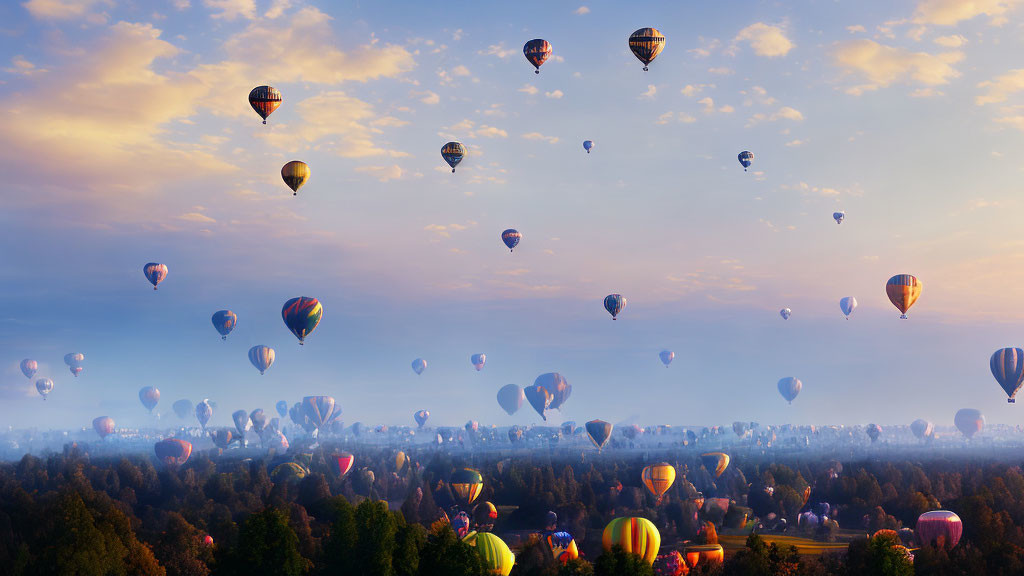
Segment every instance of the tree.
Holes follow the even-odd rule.
[[[394,516],[388,509],[386,502],[366,500],[359,504],[355,512],[355,523],[357,534],[355,553],[359,574],[367,576],[392,576],[394,572],[392,561],[395,548],[395,539],[397,528]]]
[[[605,553],[598,557],[593,567],[593,576],[655,576],[652,566],[648,564],[638,555],[625,552],[621,546],[614,546],[611,551]]]
[[[396,576],[415,576],[418,572],[421,552],[426,542],[426,532],[420,524],[400,523],[396,534],[393,561],[393,565]]]
[[[482,576],[484,573],[481,560],[476,550],[472,547],[460,541],[447,523],[438,523],[430,532],[420,557],[419,576]]]
[[[167,513],[164,529],[156,538],[154,544],[154,553],[167,572],[167,576],[207,576],[210,572],[208,564],[212,557],[209,549],[201,545],[203,534],[193,526],[179,514],[173,511]]]
[[[239,543],[234,555],[232,565],[234,574],[249,576],[299,576],[307,572],[309,565],[298,551],[298,538],[289,525],[288,516],[284,511],[273,508],[268,508],[250,516],[244,523],[240,531]]]

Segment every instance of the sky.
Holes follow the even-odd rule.
[[[528,405],[511,417],[498,408],[494,394],[507,383],[529,386],[540,373],[560,371],[574,387],[571,398],[553,420],[722,425],[738,420],[768,423],[904,424],[921,417],[948,426],[959,407],[979,407],[993,424],[1022,422],[989,372],[988,358],[997,348],[1023,345],[1024,240],[1019,236],[1024,140],[1024,0],[831,1],[646,4],[642,10],[621,2],[420,3],[221,0],[33,0],[0,5],[1,170],[4,209],[0,214],[0,424],[77,429],[106,414],[125,427],[174,424],[169,404],[180,398],[216,401],[213,424],[230,424],[230,413],[322,393],[336,397],[346,422],[413,424],[412,412],[427,408],[435,425],[539,423]],[[316,296],[324,306],[323,321],[302,348],[281,322],[280,306],[292,296]],[[920,278],[924,292],[904,322],[885,296],[885,280],[903,272]],[[630,32],[650,25],[666,35],[666,48],[645,73],[626,45]],[[249,89],[263,83],[279,88],[285,101],[264,126],[246,102]],[[17,368],[23,358],[35,358],[56,387],[45,403]],[[280,166],[293,158],[308,162],[312,175],[297,197],[280,181]],[[554,54],[536,75],[520,49],[532,37],[549,40]],[[276,348],[277,363],[262,377],[245,354],[258,343]],[[222,343],[209,318],[222,307],[238,313],[238,327]],[[453,175],[438,153],[449,139],[463,142],[469,154]],[[145,412],[136,392],[149,384],[162,390],[160,423]],[[141,272],[150,261],[166,263],[170,274],[155,293]],[[790,375],[805,385],[791,406],[780,397],[775,383]],[[623,293],[629,304],[614,323],[601,305],[606,294]],[[85,370],[74,379],[61,360],[70,351],[85,353]],[[524,239],[511,255],[499,239],[505,228],[519,229]],[[855,295],[860,307],[845,321],[837,301]],[[748,173],[736,161],[741,149],[757,154]],[[485,370],[474,372],[468,357],[486,352]],[[657,358],[662,348],[677,353],[667,370]],[[420,377],[409,366],[419,356],[430,364]]]

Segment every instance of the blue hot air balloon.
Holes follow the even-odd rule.
[[[855,297],[849,296],[850,297],[845,297],[840,300],[840,307],[847,319],[857,306],[857,301]]]
[[[626,298],[618,294],[610,294],[604,300],[604,307],[612,316],[615,321],[618,315],[626,305]]]
[[[226,340],[227,336],[235,327],[237,323],[237,315],[229,310],[220,310],[214,313],[211,320],[215,328],[222,337],[222,340]]]
[[[501,238],[503,242],[510,250],[511,253],[521,240],[521,235],[516,229],[507,229],[502,232]]]
[[[1008,403],[1015,403],[1014,396],[1024,383],[1024,351],[1020,348],[1003,348],[995,352],[990,358],[990,368],[993,375],[1000,386],[1008,396]]]
[[[476,370],[479,371],[483,368],[486,362],[486,354],[481,353],[471,355],[471,362]]]
[[[792,312],[790,308],[784,308],[780,310],[780,315],[784,318],[782,319],[787,320],[791,317]]]
[[[416,373],[417,375],[421,375],[427,366],[427,362],[421,358],[416,358],[412,363],[412,368]]]
[[[259,370],[261,375],[272,365],[275,359],[275,350],[265,345],[258,345],[250,348],[248,355],[250,362]]]
[[[743,167],[745,172],[751,166],[754,159],[754,153],[747,151],[743,151],[738,154],[738,160]]]
[[[660,358],[666,369],[673,360],[675,356],[674,352],[668,350],[664,350],[659,353]]]
[[[586,151],[589,154],[591,150],[592,150],[594,146],[594,142],[591,140],[585,140],[583,143],[583,147]]]
[[[282,419],[288,415],[289,408],[287,402],[283,400],[276,402],[275,408],[279,414]]]
[[[778,389],[780,394],[791,404],[793,400],[797,397],[802,388],[802,384],[800,380],[793,377],[786,377],[778,381]]]
[[[843,211],[838,211],[833,213],[833,218],[836,222],[837,224],[841,224],[845,218],[845,212]]]
[[[462,161],[466,154],[466,149],[461,143],[452,141],[447,143],[442,147],[441,154],[446,163],[452,168],[452,172],[454,173],[457,165]]]

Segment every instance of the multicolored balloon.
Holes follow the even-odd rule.
[[[978,409],[968,409],[964,408],[957,411],[954,418],[954,423],[958,430],[962,432],[964,436],[970,439],[982,430],[985,424],[986,420],[983,414]]]
[[[266,415],[262,409],[255,409],[250,413],[249,417],[253,430],[257,435],[262,436],[264,430],[268,422]]]
[[[780,315],[784,320],[788,320],[791,316],[792,312],[790,308],[784,308],[780,310]]]
[[[485,532],[471,532],[464,537],[464,542],[474,547],[481,558],[483,566],[487,573],[502,576],[508,576],[515,563],[515,556],[504,541],[493,533]]]
[[[886,286],[886,293],[892,303],[901,313],[900,319],[907,319],[906,312],[912,307],[919,297],[922,291],[923,285],[917,278],[912,275],[906,274],[900,274],[894,276],[887,281]]]
[[[299,340],[300,345],[304,345],[304,339],[315,330],[322,318],[323,308],[316,298],[302,296],[290,299],[284,305],[282,309],[282,318],[286,326]]]
[[[535,66],[535,74],[539,74],[539,69],[550,56],[552,53],[552,47],[546,40],[540,39],[534,39],[529,41],[525,44],[523,49],[524,55],[529,62]]]
[[[454,173],[457,165],[461,162],[467,153],[466,149],[461,143],[452,141],[447,143],[442,147],[441,152],[442,157],[452,169],[452,173]]]
[[[519,243],[522,236],[516,229],[507,229],[502,232],[501,238],[504,244],[510,249],[510,253],[514,251],[514,249]]]
[[[219,310],[213,314],[211,320],[215,328],[222,338],[222,340],[226,340],[227,336],[235,327],[237,323],[237,315],[229,310]]]
[[[475,369],[478,371],[482,370],[486,362],[486,354],[481,353],[471,355],[471,362]]]
[[[729,455],[722,452],[710,452],[701,455],[700,458],[703,465],[708,471],[713,473],[716,478],[720,477],[728,467],[730,460]]]
[[[217,448],[223,450],[229,447],[234,437],[232,431],[226,428],[222,428],[214,430],[208,432],[212,441]]]
[[[780,394],[791,404],[794,399],[795,399],[802,389],[802,383],[799,379],[792,377],[787,377],[779,380],[777,386]]]
[[[168,268],[166,265],[158,263],[150,262],[145,265],[143,270],[146,278],[153,286],[155,291],[157,289],[157,285],[165,279],[168,273]]]
[[[111,434],[115,431],[115,421],[111,418],[107,416],[102,416],[94,419],[92,424],[94,429],[101,439],[105,439],[105,437]]]
[[[297,191],[306,183],[310,175],[310,169],[306,163],[298,160],[288,161],[282,168],[281,173],[282,178],[288,187],[293,190],[293,196],[297,195]]]
[[[20,364],[20,369],[27,379],[32,379],[36,373],[38,369],[38,364],[35,360],[27,359],[23,359]]]
[[[190,456],[192,451],[192,444],[184,440],[176,438],[169,438],[156,443],[154,447],[155,453],[158,459],[166,465],[170,467],[177,467],[185,464]]]
[[[450,480],[450,484],[459,505],[466,507],[470,506],[482,492],[483,486],[483,478],[479,471],[469,468],[462,468],[453,473]]]
[[[45,400],[49,393],[53,391],[54,384],[53,380],[48,378],[45,378],[36,380],[35,385],[37,391],[43,398]]]
[[[282,97],[280,92],[276,89],[272,87],[263,85],[252,89],[248,97],[251,107],[260,115],[263,120],[263,125],[267,124],[266,118],[274,112],[282,103]]]
[[[82,372],[84,367],[83,365],[85,357],[83,353],[69,353],[64,356],[64,362],[69,368],[71,373],[76,377]]]
[[[515,414],[521,407],[525,399],[524,391],[518,385],[512,384],[508,384],[499,389],[497,396],[497,401],[501,408],[511,415]]]
[[[917,419],[911,423],[910,428],[915,437],[919,439],[926,439],[932,436],[934,432],[934,426],[932,422],[922,419]]]
[[[551,409],[560,409],[570,396],[572,391],[572,387],[562,375],[557,373],[546,373],[539,376],[535,379],[534,385],[540,385],[547,389],[552,395],[552,399],[548,407]]]
[[[602,420],[596,419],[586,423],[585,428],[592,443],[597,447],[599,451],[603,449],[603,446],[607,443],[611,436],[613,428],[612,424]]]
[[[840,303],[840,307],[847,320],[852,312],[854,311],[858,304],[856,298],[851,296],[841,298]]]
[[[639,59],[644,65],[643,70],[648,72],[648,65],[663,51],[666,39],[656,28],[642,28],[632,33],[628,41],[629,48],[638,60]]]
[[[244,441],[244,439],[248,431],[253,427],[253,423],[247,411],[241,409],[232,413],[232,418],[238,437]]]
[[[620,546],[625,552],[641,556],[645,562],[652,565],[660,550],[661,538],[659,532],[652,522],[644,518],[636,517],[620,517],[612,520],[605,528],[602,535],[602,546],[605,552],[610,552],[614,546]]]
[[[626,305],[626,298],[619,294],[610,294],[604,298],[604,308],[612,315],[613,320],[617,320],[617,316]]]
[[[1024,351],[1020,348],[1003,348],[995,352],[990,358],[990,369],[997,382],[1008,396],[1007,403],[1015,403],[1014,396],[1024,383]]]
[[[749,151],[743,151],[738,154],[738,160],[745,172],[752,164],[755,158],[753,153]]]
[[[417,375],[421,375],[427,367],[427,362],[421,358],[417,358],[411,364],[412,368]]]
[[[675,356],[674,352],[668,350],[664,350],[659,353],[659,358],[666,368],[670,365]]]
[[[303,408],[306,416],[317,430],[329,425],[332,421],[340,416],[342,411],[336,404],[335,399],[329,396],[308,396],[303,398]]]
[[[339,478],[344,478],[354,466],[354,457],[351,453],[345,452],[335,455],[336,466],[335,471]]]
[[[569,561],[579,558],[579,551],[573,537],[568,531],[550,532],[545,539],[550,549],[555,560],[564,565]]]
[[[249,349],[248,353],[248,357],[252,365],[263,375],[267,369],[271,367],[275,360],[275,353],[274,349],[264,345],[257,345]]]
[[[149,386],[141,388],[138,394],[141,402],[150,414],[159,401],[160,397],[160,391],[155,387]]]

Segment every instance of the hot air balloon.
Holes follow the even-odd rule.
[[[620,517],[612,520],[605,528],[602,535],[602,546],[605,552],[610,552],[614,546],[621,546],[625,552],[639,555],[649,564],[653,564],[660,548],[661,540],[660,534],[656,527],[648,519],[637,517]]]
[[[934,429],[932,422],[921,419],[917,419],[911,423],[910,428],[915,437],[919,439],[925,439],[932,436]]]
[[[323,315],[323,309],[317,298],[305,297],[297,297],[287,301],[282,309],[282,317],[286,326],[299,340],[300,345],[304,344],[304,339],[315,330]]]
[[[221,336],[222,340],[226,340],[227,336],[235,327],[237,323],[237,315],[229,310],[219,310],[213,314],[211,319],[215,328]]]
[[[448,142],[442,147],[441,152],[442,157],[452,169],[452,173],[454,173],[457,165],[463,160],[467,152],[464,146],[458,142]]]
[[[594,142],[591,140],[585,140],[583,143],[583,147],[589,155],[590,151],[594,148]]]
[[[146,409],[151,413],[153,409],[157,404],[160,398],[160,392],[157,388],[150,386],[146,386],[139,390],[139,399]]]
[[[257,345],[249,349],[248,353],[248,357],[252,365],[263,375],[267,369],[269,369],[275,360],[275,350],[265,345]]]
[[[475,369],[478,371],[482,370],[486,362],[486,354],[481,353],[471,355],[471,362]]]
[[[232,419],[236,429],[238,438],[245,445],[245,436],[249,429],[253,427],[253,424],[249,415],[246,410],[238,410],[232,413]]]
[[[420,410],[414,413],[414,418],[419,428],[423,428],[423,427],[429,418],[430,414],[428,410]]]
[[[501,238],[504,244],[509,248],[511,253],[521,240],[521,234],[517,230],[509,228],[503,231],[501,235]]]
[[[38,393],[46,400],[47,395],[51,392],[54,386],[54,383],[52,379],[44,378],[36,380],[35,385]]]
[[[993,375],[1000,386],[1007,394],[1009,403],[1015,403],[1014,396],[1024,383],[1024,351],[1020,348],[1003,348],[995,352],[990,358],[990,368]]]
[[[745,437],[748,430],[748,425],[746,422],[736,421],[731,425],[735,434],[739,437]]]
[[[916,538],[919,545],[932,545],[942,548],[950,549],[956,546],[960,539],[963,531],[961,519],[953,512],[945,510],[937,510],[927,512],[919,516],[916,526]]]
[[[882,431],[880,427],[876,424],[872,424],[867,425],[866,432],[870,439],[873,444],[880,436]]]
[[[484,501],[474,507],[473,514],[473,520],[476,525],[478,530],[483,530],[488,531],[492,529],[498,516],[497,509],[491,502]]]
[[[838,211],[833,213],[833,218],[836,222],[837,224],[841,224],[843,221],[845,217],[845,212],[841,211]]]
[[[604,300],[604,307],[612,316],[615,321],[617,316],[626,305],[626,299],[619,294],[610,294]]]
[[[268,439],[265,440],[265,445],[271,453],[285,453],[289,448],[289,443],[287,437],[281,432],[276,429],[270,433]]]
[[[787,377],[779,380],[777,386],[780,394],[791,404],[800,392],[802,388],[802,384],[801,381],[793,377]]]
[[[552,409],[559,409],[570,396],[572,391],[572,387],[563,376],[557,373],[546,373],[539,376],[535,379],[534,385],[540,385],[547,389],[552,395],[552,399],[549,408]]]
[[[186,463],[192,451],[192,444],[184,440],[176,438],[169,438],[156,443],[154,448],[157,458],[168,466],[173,467],[180,466]]]
[[[659,357],[661,361],[664,365],[666,369],[673,360],[675,356],[674,352],[668,350],[664,350],[659,353]]]
[[[275,484],[280,483],[297,483],[308,475],[309,471],[303,466],[296,462],[284,462],[273,469],[270,475],[271,479]]]
[[[642,472],[642,481],[645,486],[657,500],[660,503],[664,495],[671,487],[676,477],[676,471],[673,466],[664,462],[645,467]]]
[[[600,451],[610,438],[613,428],[613,424],[600,420],[592,420],[585,424],[586,430],[592,442]]]
[[[249,102],[251,106],[261,117],[265,126],[266,122],[266,118],[276,110],[280,105],[282,101],[281,93],[273,87],[265,86],[258,86],[249,92]]]
[[[71,373],[76,377],[83,371],[84,354],[80,353],[69,353],[64,356],[64,362],[69,368]]]
[[[173,411],[179,418],[184,419],[188,417],[192,413],[194,408],[192,402],[186,399],[182,399],[175,402],[172,406]]]
[[[517,412],[521,407],[525,398],[524,391],[517,385],[513,384],[509,384],[500,388],[497,394],[497,402],[510,416]]]
[[[417,375],[421,375],[427,367],[427,362],[421,358],[416,358],[412,363],[412,368]]]
[[[784,308],[780,310],[780,314],[781,316],[784,320],[788,320],[791,316],[792,312],[790,308]]]
[[[303,399],[303,409],[306,416],[317,430],[330,424],[330,422],[340,416],[341,412],[340,407],[337,407],[334,398],[329,396],[308,396]]]
[[[684,576],[689,573],[689,569],[684,558],[679,551],[674,550],[664,554],[657,556],[653,565],[654,569],[654,573],[658,576]]]
[[[289,416],[292,422],[302,427],[307,433],[312,434],[316,428],[305,413],[302,402],[297,402],[289,408]]]
[[[196,405],[195,412],[196,417],[204,431],[207,423],[213,415],[213,409],[208,400],[209,399],[204,399],[203,401]]]
[[[334,457],[337,466],[335,470],[339,478],[344,478],[352,468],[354,464],[354,457],[351,453],[343,452]]]
[[[629,48],[633,53],[644,65],[643,70],[648,72],[648,65],[663,51],[665,44],[665,38],[656,28],[642,28],[632,33],[628,40]]]
[[[288,405],[286,401],[282,400],[276,403],[275,408],[281,418],[283,418],[288,415]]]
[[[211,546],[214,544],[214,540],[212,536],[208,534],[204,536],[202,541],[205,546]]]
[[[508,431],[509,442],[513,443],[517,442],[521,440],[523,435],[522,429],[518,427],[511,427]]]
[[[525,397],[533,408],[540,414],[545,422],[546,418],[545,412],[549,407],[552,401],[552,394],[544,387],[536,384],[523,390]]]
[[[450,482],[451,487],[456,497],[457,503],[462,506],[467,507],[473,503],[479,495],[483,488],[483,478],[479,471],[469,468],[462,468],[454,472],[451,477]]]
[[[982,430],[985,424],[985,417],[978,409],[965,409],[957,410],[954,419],[954,425],[969,439]]]
[[[754,154],[749,151],[743,151],[738,154],[738,160],[740,164],[741,164],[745,172],[751,166],[754,159]]]
[[[535,74],[539,74],[539,69],[550,56],[552,52],[552,47],[548,42],[542,39],[534,39],[529,41],[525,44],[523,49],[524,55],[529,62],[535,66]]]
[[[721,452],[711,452],[703,454],[700,456],[702,464],[708,471],[713,473],[716,478],[720,477],[728,467],[730,460],[729,455]]]
[[[483,566],[487,573],[502,576],[508,576],[515,563],[515,556],[504,541],[494,534],[485,532],[472,532],[464,537],[464,542],[474,547],[481,559]]]
[[[396,472],[401,473],[405,467],[408,462],[407,456],[403,451],[399,450],[395,456],[395,468]]]
[[[851,314],[857,306],[857,301],[855,297],[850,296],[841,298],[840,303],[840,307],[847,320]]]
[[[28,379],[32,379],[38,369],[38,364],[35,360],[27,359],[23,359],[20,364],[20,368],[22,372]]]
[[[102,439],[111,434],[115,431],[115,421],[111,418],[107,416],[103,416],[94,419],[92,424],[94,429],[100,437]]]
[[[220,428],[209,432],[211,439],[216,447],[223,450],[229,447],[234,437],[232,431],[226,428]]]
[[[145,265],[143,270],[145,276],[150,283],[154,286],[154,290],[157,290],[157,285],[164,280],[168,273],[168,267],[163,264],[150,262]]]
[[[249,416],[253,431],[258,435],[262,437],[263,432],[267,424],[267,417],[262,409],[256,409],[251,412]]]
[[[704,545],[688,545],[685,549],[685,559],[687,564],[691,569],[700,564],[715,563],[722,563],[724,560],[724,551],[721,545],[717,544],[706,544]]]
[[[893,304],[901,313],[900,319],[907,319],[906,313],[914,304],[920,296],[923,285],[916,277],[908,274],[900,274],[894,276],[887,281],[886,288],[887,295]]]
[[[281,173],[282,178],[288,187],[293,190],[293,196],[297,195],[297,191],[306,183],[310,175],[310,169],[306,163],[298,160],[288,161],[282,168]]]
[[[561,532],[552,532],[547,535],[545,539],[550,549],[555,560],[564,565],[569,561],[580,558],[578,548],[572,536],[569,532],[559,531]]]

